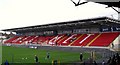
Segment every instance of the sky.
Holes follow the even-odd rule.
[[[78,20],[90,18],[100,17],[104,16],[111,17],[117,19],[118,17],[117,11],[116,13],[112,8],[104,8],[108,6],[106,5],[100,4],[92,2],[89,2],[83,5],[82,5],[75,7],[73,3],[69,0],[0,0],[0,30],[14,28],[24,27],[29,26],[40,25],[52,23],[61,22],[76,20]],[[79,0],[72,0],[76,2]],[[83,1],[85,0],[81,0]]]

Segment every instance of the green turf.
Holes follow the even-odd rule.
[[[25,48],[11,47],[3,46],[2,49],[2,56],[3,54],[2,58],[2,62],[6,62],[4,61],[7,60],[10,62],[15,63],[35,63],[34,56],[35,55],[37,55],[39,57],[39,61],[42,63],[51,63],[53,59],[54,60],[59,60],[61,64],[62,63],[66,63],[79,61],[79,54],[81,53],[77,52],[73,52],[67,51],[69,52],[61,51],[51,50],[49,51],[50,55],[50,59],[45,59],[46,55],[48,51],[49,50],[35,49]],[[83,53],[84,57],[84,60],[88,58],[89,56],[90,58],[90,54],[88,53]]]

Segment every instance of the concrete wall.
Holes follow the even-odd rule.
[[[110,44],[110,48],[114,49],[116,51],[120,51],[120,35]],[[112,46],[112,44],[113,44],[113,45]]]

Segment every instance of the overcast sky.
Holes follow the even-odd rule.
[[[37,25],[47,24],[51,23],[62,22],[73,20],[85,19],[89,18],[100,17],[104,16],[113,17],[117,19],[118,14],[111,8],[104,8],[108,6],[106,5],[104,5],[96,3],[90,2],[86,4],[79,6],[75,7],[73,3],[69,0],[0,0],[0,30],[5,29],[15,28],[22,27]],[[74,1],[77,2],[77,1],[78,0]]]

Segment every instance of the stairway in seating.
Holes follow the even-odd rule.
[[[49,39],[49,43],[47,44],[52,44],[53,45],[57,43],[60,39],[64,37],[64,35],[58,35],[56,36],[50,40]]]
[[[65,35],[66,36],[62,37],[60,40],[59,39],[57,43],[59,44],[57,45],[62,45],[62,42],[69,37]]]
[[[73,44],[84,35],[82,34],[83,35],[78,35],[77,39],[73,41],[73,42],[68,45],[69,46],[71,46]]]
[[[71,46],[81,46],[83,44],[81,43],[80,43],[83,39],[87,37],[87,34],[82,34],[81,38],[80,36],[79,39],[74,42]]]
[[[94,42],[101,34],[97,35],[92,41],[91,39],[91,43],[90,41],[86,46],[88,46]]]
[[[82,42],[81,46],[86,46],[90,41],[91,43],[91,39],[92,40],[99,34],[87,34],[91,36],[87,37],[86,41],[85,39],[84,42]]]

